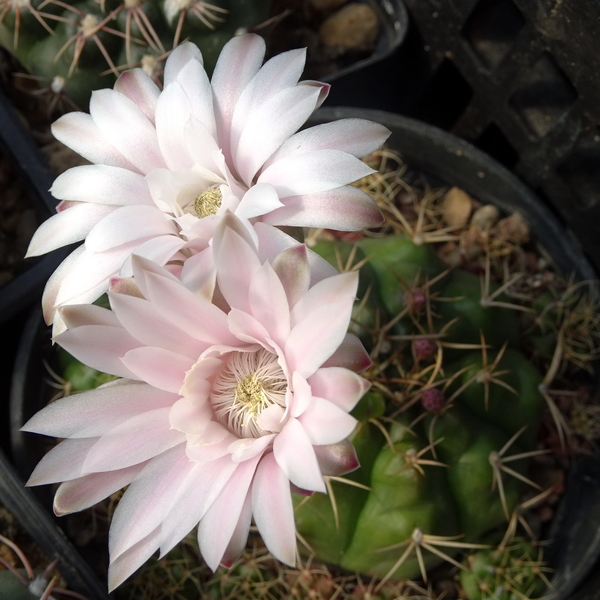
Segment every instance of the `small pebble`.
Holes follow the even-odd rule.
[[[471,228],[483,231],[489,231],[498,221],[500,217],[500,212],[494,205],[484,205],[476,210],[472,217],[470,225]]]
[[[352,50],[358,51],[371,49],[376,41],[379,27],[376,14],[369,5],[357,3],[350,3],[333,14],[323,22],[319,30],[319,38],[322,44],[327,47],[335,47],[345,51]]]
[[[473,199],[465,192],[456,186],[453,187],[445,194],[442,206],[443,218],[447,225],[453,227],[459,227],[467,224],[473,208]]]

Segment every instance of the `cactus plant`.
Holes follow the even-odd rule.
[[[196,564],[198,556],[186,543],[166,558],[152,560],[121,592],[151,599],[150,580],[163,589],[172,585],[173,597],[191,597],[200,592],[207,598],[333,598],[434,597],[444,585],[455,585],[457,581],[435,579],[430,570],[444,563],[461,571],[462,594],[469,600],[537,598],[547,584],[541,549],[515,536],[523,532],[533,538],[536,527],[527,519],[528,509],[552,496],[530,472],[531,461],[551,449],[586,445],[579,420],[592,401],[579,392],[576,401],[567,381],[597,354],[599,334],[596,301],[585,285],[566,282],[531,257],[497,225],[477,225],[477,218],[449,228],[442,213],[443,193],[428,191],[398,203],[398,170],[389,168],[397,159],[389,149],[370,157],[380,172],[357,184],[371,192],[387,215],[384,229],[346,241],[330,232],[308,232],[313,248],[341,271],[360,269],[361,277],[352,330],[369,348],[374,364],[367,374],[373,386],[352,413],[361,422],[351,437],[362,466],[357,472],[327,480],[328,494],[295,497],[296,522],[304,560],[299,570],[283,569],[255,539],[233,569],[214,574]],[[95,385],[97,373],[78,385]],[[483,576],[494,571],[494,583]],[[82,367],[67,366],[75,374]]]
[[[140,66],[150,75],[158,78],[162,62],[172,48],[185,39],[190,39],[201,49],[207,71],[211,72],[222,46],[238,31],[258,25],[269,16],[270,0],[203,1],[198,0],[91,0],[72,3],[59,0],[3,0],[0,4],[0,44],[17,57],[30,74],[45,82],[45,88],[54,103],[66,101],[85,109],[92,90],[112,86],[114,80],[124,68]]]

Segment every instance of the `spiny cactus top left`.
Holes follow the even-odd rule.
[[[123,69],[140,66],[151,76],[158,78],[161,72],[161,63],[172,48],[185,39],[189,39],[201,48],[207,71],[211,72],[222,46],[238,31],[254,27],[268,18],[271,0],[213,0],[209,3],[199,0],[83,0],[79,2],[65,2],[61,0],[0,0],[0,44],[10,51],[34,77],[39,78],[51,94],[67,98],[85,110],[92,89],[112,86],[115,78]]]

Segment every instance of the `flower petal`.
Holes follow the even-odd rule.
[[[333,148],[353,155],[358,158],[366,156],[381,146],[391,133],[386,127],[375,122],[356,118],[341,119],[311,127],[297,133],[289,138],[269,160],[267,165],[288,156],[320,150]]]
[[[349,272],[326,279],[314,285],[296,304],[292,310],[292,329],[286,342],[285,351],[290,369],[299,371],[304,377],[309,377],[332,355],[341,343],[347,330],[358,283],[358,272]]]
[[[193,462],[189,461],[185,453],[183,444],[170,449],[150,461],[131,484],[120,501],[114,513],[109,534],[109,549],[112,561],[160,526],[173,504],[173,500],[180,486],[194,466]]]
[[[130,99],[116,91],[108,89],[93,91],[90,102],[90,114],[106,139],[132,164],[144,174],[154,168],[163,168],[165,163],[160,151],[154,125]]]
[[[322,492],[327,491],[319,468],[313,447],[301,423],[296,418],[290,418],[273,442],[273,453],[278,464],[291,482],[303,489]]]
[[[178,233],[175,224],[170,220],[166,218],[163,212],[153,206],[139,205],[119,207],[95,225],[88,234],[85,242],[86,248],[91,252],[103,252],[119,246],[152,237]]]
[[[69,244],[83,240],[98,222],[114,211],[116,207],[90,204],[79,204],[52,216],[41,224],[35,232],[32,238],[27,251],[26,258],[43,254]]]
[[[100,438],[88,452],[83,467],[83,474],[101,471],[109,471],[128,467],[150,459],[178,445],[185,441],[185,435],[178,431],[170,429],[168,417],[171,407],[166,407],[147,411],[129,418],[118,425]]]
[[[96,389],[65,397],[49,404],[36,414],[23,426],[22,430],[61,438],[87,438],[101,436],[135,415],[160,408],[170,407],[179,397],[142,383],[123,379],[103,385]]]
[[[160,536],[160,527],[156,527],[153,531],[120,555],[115,559],[111,559],[108,572],[108,589],[109,593],[113,591],[120,585],[152,556],[158,547]]]
[[[254,458],[238,464],[237,468],[200,522],[198,532],[198,541],[203,558],[209,567],[214,571],[219,565],[236,529],[250,485],[254,476],[257,465],[261,458],[260,454]]]
[[[240,203],[235,211],[236,216],[247,219],[256,217],[266,215],[284,206],[279,197],[275,189],[269,184],[256,184],[249,189],[244,195]]]
[[[57,177],[49,191],[58,199],[82,202],[92,202],[98,204],[115,206],[133,204],[145,204],[153,206],[154,204],[145,179],[142,175],[131,170],[113,166],[103,165],[86,165],[71,168]]]
[[[342,231],[355,231],[375,226],[383,223],[383,214],[369,194],[353,186],[344,186],[327,191],[284,198],[283,202],[284,206],[264,215],[263,222],[279,226],[290,226],[327,228]]]
[[[114,85],[114,90],[128,97],[133,103],[137,105],[146,117],[153,123],[156,109],[157,100],[160,95],[160,90],[151,78],[140,68],[136,68],[127,70],[120,75]]]
[[[332,149],[326,149],[298,155],[292,155],[277,161],[264,169],[257,179],[257,183],[269,183],[274,186],[281,198],[327,191],[353,182],[375,172],[363,162],[350,154]]]
[[[324,399],[313,397],[313,400],[307,409],[298,418],[313,445],[323,445],[334,444],[339,442],[350,435],[356,426],[357,420],[335,404]]]
[[[109,472],[92,474],[73,480],[62,483],[56,492],[53,505],[54,511],[57,516],[62,516],[86,509],[96,504],[115,492],[130,484],[143,468],[146,462],[123,469]]]
[[[90,115],[82,112],[71,112],[59,118],[51,127],[54,137],[83,157],[93,163],[108,165],[139,171],[136,167],[116,148],[108,141]]]
[[[313,395],[329,400],[347,412],[351,411],[360,399],[370,387],[370,382],[348,369],[338,367],[320,368],[310,377],[308,381],[311,387]]]
[[[296,534],[294,516],[289,480],[271,452],[265,456],[258,466],[252,488],[252,510],[256,524],[269,551],[279,560],[291,566],[296,565]]]
[[[186,373],[193,365],[196,360],[180,354],[163,348],[145,346],[130,350],[121,359],[124,365],[139,378],[153,386],[168,392],[176,393],[181,389]]]

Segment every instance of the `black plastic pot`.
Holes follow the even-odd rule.
[[[537,239],[552,259],[559,272],[585,280],[596,280],[596,274],[576,245],[565,232],[564,228],[533,193],[515,176],[488,156],[461,139],[436,128],[411,119],[378,111],[336,108],[319,110],[311,120],[310,125],[351,117],[366,118],[383,123],[393,132],[388,144],[399,151],[407,164],[425,174],[431,183],[457,185],[483,203],[493,203],[506,212],[517,211],[523,215]],[[573,596],[597,562],[600,551],[600,473],[600,461],[595,457],[576,462],[570,475],[568,488],[557,514],[552,531],[553,543],[548,554],[555,570],[553,581],[556,600],[592,600],[593,596],[586,593]],[[44,381],[48,374],[42,362],[45,350],[49,347],[49,335],[37,310],[27,325],[19,351],[12,384],[11,407],[11,434],[14,459],[22,477],[27,477],[43,452],[40,437],[22,433],[18,429],[29,417],[43,406],[49,397],[50,389]]]

